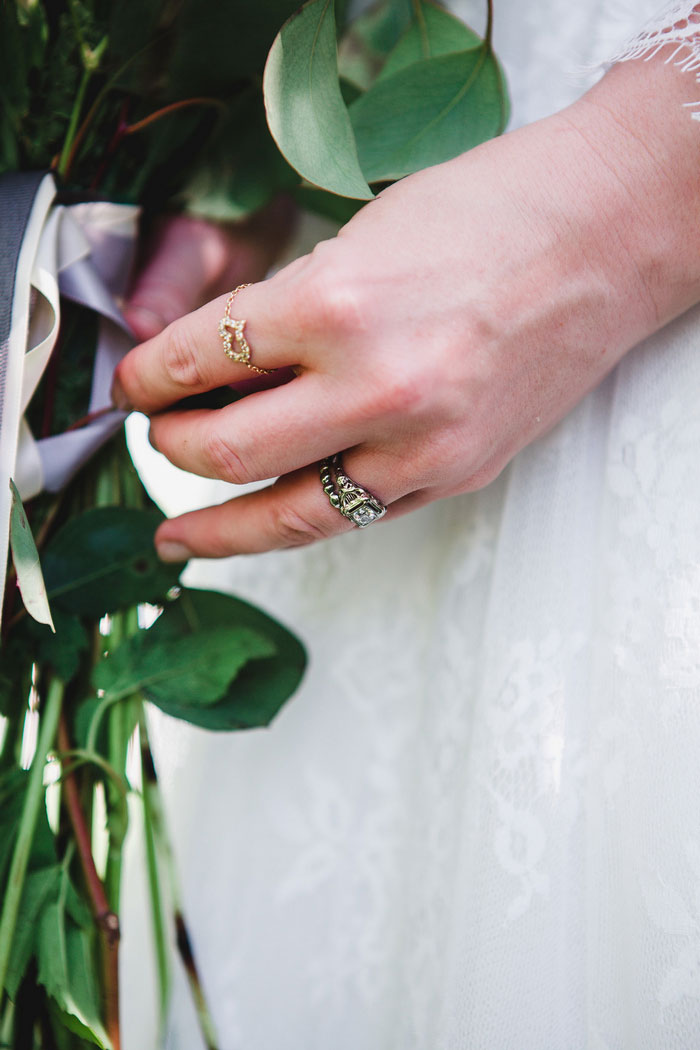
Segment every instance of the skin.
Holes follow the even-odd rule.
[[[238,483],[280,477],[265,489],[164,522],[155,537],[161,558],[213,557],[303,545],[353,528],[328,502],[319,482],[317,460],[342,449],[345,472],[389,506],[384,522],[430,501],[478,489],[493,480],[518,451],[551,428],[636,344],[700,300],[700,128],[682,104],[697,97],[694,78],[663,62],[663,52],[652,61],[616,65],[594,89],[568,109],[387,188],[337,234],[269,279],[238,293],[233,316],[247,319],[246,334],[259,368],[296,367],[296,378],[219,410],[163,411],[185,396],[249,378],[253,373],[224,357],[217,329],[226,295],[171,323],[130,353],[119,366],[113,391],[116,404],[141,410],[151,416],[151,442],[176,465],[201,475]],[[190,308],[199,291],[184,262],[177,286],[189,289],[176,308]],[[149,306],[141,281],[133,296]],[[156,253],[149,278],[166,262]]]

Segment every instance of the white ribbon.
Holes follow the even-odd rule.
[[[53,207],[44,224],[29,280],[39,297],[32,313],[27,350],[23,360],[22,411],[26,409],[51,356],[60,328],[60,294],[101,314],[88,413],[92,413],[110,406],[110,390],[114,367],[135,341],[121,315],[120,304],[126,285],[133,256],[139,209],[132,206],[97,202]],[[58,491],[121,424],[125,416],[115,410],[77,430],[35,441],[26,425],[21,428],[15,481],[24,500],[43,490]]]
[[[58,337],[61,318],[60,295],[99,312],[100,318],[88,413],[93,413],[110,406],[110,390],[114,367],[135,342],[120,310],[133,258],[139,212],[137,207],[100,202],[50,206],[56,191],[48,175],[39,189],[23,239],[16,278],[8,352],[8,367],[4,391],[4,413],[0,484],[0,592],[4,586],[4,567],[7,561],[10,496],[7,479],[12,476],[24,501],[45,490],[58,492],[123,422],[124,414],[113,409],[79,429],[36,441],[23,417],[49,361]]]

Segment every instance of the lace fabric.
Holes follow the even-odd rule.
[[[521,452],[498,480],[484,491],[431,505],[412,515],[308,549],[190,567],[190,583],[233,589],[293,625],[309,644],[312,660],[305,685],[268,731],[232,736],[209,735],[152,713],[157,752],[194,941],[224,1050],[685,1050],[700,1045],[700,496],[696,453],[700,445],[700,308],[696,308],[628,354],[616,370],[549,434]],[[516,123],[564,106],[583,89],[578,68],[611,54],[642,57],[638,23],[654,10],[653,2],[543,0],[536,5],[498,0],[495,43],[512,83]],[[125,1048],[156,1046],[156,1020],[140,1002],[150,980],[144,957],[145,909],[132,875],[124,950]],[[155,496],[171,512],[229,497],[227,486],[188,480],[145,447],[140,456]],[[198,1050],[202,1045],[180,971],[166,1041],[168,1050]],[[642,32],[647,45],[669,25],[669,8]],[[671,10],[674,24],[695,11],[690,2]]]
[[[700,84],[700,4],[691,0],[675,0],[662,11],[655,14],[638,33],[613,56],[609,63],[639,59],[651,60],[663,49],[672,47],[665,60],[678,66],[682,72],[695,72],[696,80]],[[688,107],[700,107],[700,100],[687,102]],[[700,120],[700,111],[691,114],[694,120]]]

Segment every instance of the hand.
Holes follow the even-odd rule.
[[[150,414],[152,444],[177,465],[201,475],[240,483],[281,476],[268,488],[163,523],[156,536],[160,555],[167,560],[254,552],[309,543],[353,527],[328,501],[319,482],[317,461],[341,449],[347,474],[389,506],[387,520],[432,500],[476,489],[490,482],[522,447],[550,428],[608,372],[628,349],[700,298],[697,172],[700,133],[681,106],[693,89],[687,77],[658,63],[618,65],[595,89],[568,110],[399,182],[370,203],[338,234],[267,281],[244,290],[236,299],[233,316],[247,319],[246,334],[259,368],[297,366],[298,376],[285,386],[256,393],[224,409],[161,412],[185,396],[245,378],[248,370],[224,357],[217,327],[226,300],[222,296],[129,353],[118,370],[114,399]]]
[[[294,214],[292,201],[281,197],[245,221],[217,224],[185,215],[161,217],[156,223],[144,247],[143,256],[124,311],[126,319],[137,338],[144,340],[157,335],[171,322],[200,306],[208,300],[241,283],[257,281],[265,277],[283,247],[292,229]]]

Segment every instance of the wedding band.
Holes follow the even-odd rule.
[[[236,295],[243,289],[249,287],[250,283],[245,283],[238,286],[229,294],[226,304],[224,315],[219,322],[218,331],[223,343],[223,350],[227,357],[236,362],[245,364],[248,368],[260,374],[268,374],[275,370],[260,368],[250,362],[251,349],[244,333],[246,319],[235,319],[230,316],[231,307]],[[235,339],[236,349],[232,346]]]
[[[350,479],[342,470],[342,461],[339,453],[320,461],[320,476],[323,489],[327,495],[332,506],[359,528],[366,527],[383,516],[387,509],[376,497]]]

